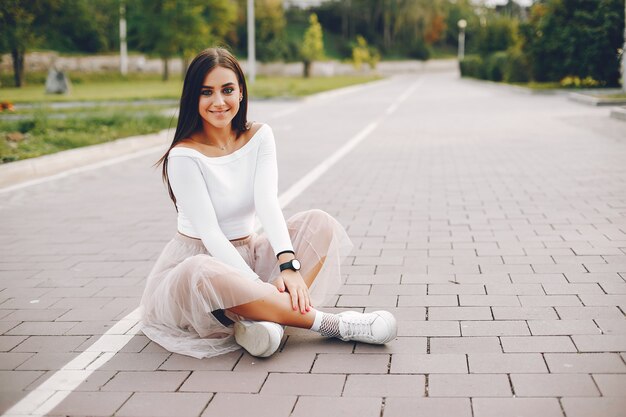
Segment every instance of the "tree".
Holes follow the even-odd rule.
[[[303,43],[301,49],[301,54],[304,65],[304,77],[310,77],[310,69],[313,61],[323,59],[324,57],[324,49],[322,28],[318,20],[317,15],[313,13],[310,17],[310,25],[304,35]]]
[[[159,56],[163,61],[163,80],[167,80],[169,76],[169,59],[177,55],[182,57],[184,62],[193,54],[222,40],[225,33],[232,29],[236,18],[234,6],[227,0],[135,0],[128,3],[129,25],[132,29],[131,38],[140,50]]]
[[[16,87],[22,87],[24,75],[24,57],[27,50],[40,42],[45,24],[45,17],[51,15],[56,8],[57,2],[53,0],[30,0],[25,2],[18,0],[2,0],[0,3],[0,27],[2,27],[2,41],[0,41],[0,48],[11,53],[13,64],[14,78]]]
[[[619,66],[618,51],[623,45],[624,15],[624,0],[545,0],[532,5],[529,22],[521,25],[522,47],[531,65],[533,78],[538,81],[559,81],[567,76],[574,76],[583,79],[588,77],[607,85],[618,85],[619,77]]]

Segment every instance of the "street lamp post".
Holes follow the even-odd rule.
[[[127,43],[126,38],[127,32],[126,27],[125,6],[124,1],[120,2],[120,7],[119,11],[120,15],[119,23],[120,45],[120,71],[123,76],[126,76],[128,71],[128,62]]]
[[[624,43],[622,47],[621,67],[622,77],[622,90],[626,92],[626,0],[625,2],[625,14],[624,39]]]
[[[467,24],[466,20],[462,19],[458,21],[459,32],[458,43],[458,60],[461,61],[464,59],[465,47],[465,29],[467,25]]]
[[[254,0],[247,0],[247,13],[248,19],[247,23],[248,35],[248,80],[252,85],[255,81],[256,73],[255,42],[255,29],[254,6]]]

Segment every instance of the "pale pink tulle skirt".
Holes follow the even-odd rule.
[[[253,234],[248,239],[232,242],[243,258],[262,280],[252,281],[237,270],[210,256],[200,240],[177,234],[164,248],[148,278],[141,302],[143,331],[147,337],[170,351],[199,358],[216,356],[239,349],[234,339],[232,326],[223,325],[211,312],[218,310],[223,310],[259,299],[278,291],[271,283],[279,274],[278,263],[267,237],[263,234]],[[302,265],[301,273],[304,277],[323,259],[323,265],[310,288],[311,299],[314,306],[322,305],[327,298],[335,294],[341,283],[340,264],[353,247],[343,227],[331,216],[320,210],[311,210],[295,214],[286,222],[296,254]]]

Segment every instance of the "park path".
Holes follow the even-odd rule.
[[[278,142],[281,194],[358,134],[364,139],[284,209],[286,216],[313,207],[328,211],[344,224],[356,247],[343,268],[347,283],[327,307],[328,311],[389,309],[399,318],[399,337],[384,348],[326,340],[302,330],[288,329],[281,351],[264,361],[238,352],[211,359],[197,360],[169,353],[138,333],[57,405],[48,415],[185,416],[399,416],[626,416],[626,124],[608,117],[609,110],[572,103],[562,96],[531,95],[491,84],[462,80],[453,72],[397,77],[339,94],[329,94],[310,101],[252,103],[252,119],[270,122]],[[147,273],[162,247],[175,231],[175,213],[152,165],[158,153],[2,194],[0,255],[0,412],[18,404],[70,361],[81,358],[104,333],[137,307]]]

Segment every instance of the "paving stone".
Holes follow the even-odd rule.
[[[426,307],[391,307],[389,308],[385,307],[384,310],[391,312],[398,321],[409,321],[413,320],[418,321],[422,321],[426,320]],[[368,307],[364,309],[364,312],[371,312],[376,311],[382,309],[377,307]]]
[[[428,387],[429,397],[510,397],[512,393],[507,375],[499,374],[490,375],[468,374],[450,374],[448,375],[440,374],[429,375],[429,383]]]
[[[459,295],[459,301],[461,306],[521,306],[517,296],[499,295]]]
[[[73,351],[88,338],[84,336],[31,336],[12,351],[17,352],[69,352]]]
[[[397,296],[393,295],[378,295],[374,296],[370,295],[366,296],[354,295],[341,295],[336,305],[338,307],[370,307],[368,306],[384,307],[388,306],[395,307],[397,304]]]
[[[492,295],[541,295],[545,294],[541,284],[536,283],[518,284],[497,284],[486,284],[486,290],[487,294]]]
[[[626,366],[617,353],[547,353],[543,355],[551,373],[604,373],[608,374],[615,373],[626,373]]]
[[[461,331],[463,336],[484,336],[531,335],[526,322],[521,321],[465,321],[461,323]]]
[[[626,334],[626,320],[622,319],[595,319],[594,321],[601,330],[603,334],[622,334],[620,335]]]
[[[412,321],[408,322],[404,321],[398,323],[398,336],[460,336],[461,334],[459,326],[459,322],[455,321]]]
[[[380,285],[376,284],[371,286],[371,295],[426,295],[426,285],[414,284],[388,284]]]
[[[45,372],[37,371],[0,371],[0,391],[6,392],[23,390],[34,381],[38,379]]]
[[[462,307],[458,306],[456,307],[429,307],[428,312],[428,320],[436,321],[437,320],[493,320],[490,307]]]
[[[75,359],[80,355],[80,352],[41,352],[33,354],[28,352],[31,357],[23,363],[16,369],[21,370],[39,370],[43,371],[56,370],[63,368],[66,364]],[[94,359],[85,357],[85,366]]]
[[[388,371],[388,367],[390,359],[390,355],[386,354],[319,354],[312,369],[311,373],[318,373],[335,374],[340,373],[386,374]]]
[[[372,353],[374,354],[389,353],[426,354],[427,350],[427,337],[398,337],[384,345],[377,345],[362,343],[357,343],[354,349],[354,353]]]
[[[502,349],[498,337],[431,337],[429,341],[431,354],[456,354],[479,353],[502,353]]]
[[[152,372],[128,372],[124,371],[116,374],[114,378],[107,383],[102,389],[104,391],[114,391],[131,392],[135,391],[142,392],[173,392],[178,390],[182,383],[186,380],[190,373],[185,371],[159,371],[158,373]]]
[[[42,310],[16,310],[2,319],[8,321],[23,322],[27,322],[42,321],[47,322],[55,320],[64,314],[69,310],[67,309],[46,309]]]
[[[258,393],[267,376],[267,372],[241,372],[219,371],[194,371],[178,390],[182,392],[229,392],[252,393]]]
[[[413,397],[425,395],[425,375],[348,375],[342,396],[349,397]]]
[[[233,371],[256,372],[309,372],[315,360],[316,354],[313,352],[308,352],[298,351],[294,349],[289,349],[275,354],[268,358],[257,358],[245,353],[243,355],[235,367]]]
[[[428,284],[428,295],[441,294],[477,294],[481,295],[486,293],[485,290],[485,286],[480,284]]]
[[[418,410],[421,415],[432,417],[447,417],[451,416],[460,417],[472,417],[470,401],[466,398],[422,398],[390,397],[386,399],[383,417],[405,417],[414,410]]]
[[[391,374],[398,374],[408,373],[413,374],[433,374],[437,373],[441,374],[464,373],[468,373],[467,360],[465,354],[433,354],[431,351],[431,354],[393,354],[391,362]]]
[[[626,295],[618,294],[603,294],[599,295],[593,294],[582,294],[579,296],[585,306],[615,306],[626,305]]]
[[[604,398],[563,398],[561,401],[564,411],[568,417],[581,417],[585,416],[604,417],[623,417],[626,409],[626,397],[606,397]]]
[[[217,370],[232,370],[232,369],[242,355],[241,350],[210,358],[198,359],[184,355],[174,354],[170,355],[158,368],[160,370],[185,370],[194,371]]]
[[[573,335],[580,334],[584,335],[589,334],[598,334],[601,332],[592,320],[528,320],[528,325],[532,334],[534,335]]]
[[[511,379],[516,397],[581,397],[586,396],[594,397],[601,396],[590,375],[580,374],[511,374]]]
[[[131,392],[73,392],[62,401],[47,415],[52,416],[109,416],[114,414],[117,409],[131,396]],[[66,395],[62,391],[54,395]]]
[[[115,413],[115,416],[126,417],[142,417],[146,416],[159,417],[196,417],[201,413],[212,398],[212,394],[202,393],[143,393],[139,392],[133,394],[131,398]]]
[[[469,372],[473,374],[476,373],[540,373],[548,371],[541,354],[537,353],[517,353],[493,354],[472,353],[468,354]]]
[[[626,335],[575,335],[571,337],[579,352],[621,352],[626,351]]]
[[[477,398],[472,401],[474,412],[474,417],[496,417],[505,416],[528,417],[542,416],[543,417],[562,417],[562,412],[557,398]]]
[[[401,278],[401,274],[400,273],[396,274],[375,274],[360,275],[356,274],[348,275],[345,283],[350,285],[357,284],[374,284],[385,285],[400,284]]]
[[[380,417],[382,405],[382,400],[379,398],[322,397],[300,397],[290,417],[326,417],[330,416],[353,417]]]
[[[346,375],[322,374],[306,374],[292,373],[288,374],[278,373],[270,373],[261,390],[261,394],[280,395],[319,396],[341,396],[346,379]]]
[[[29,337],[27,336],[0,336],[0,352],[7,352],[13,349]]]
[[[626,397],[626,374],[595,374],[595,372],[592,376],[604,397],[610,397],[614,396],[621,397]]]
[[[131,371],[153,371],[161,368],[160,367],[170,355],[169,353],[140,353],[118,352],[107,362],[99,369],[106,370]]]
[[[618,308],[613,306],[607,307],[562,307],[560,306],[555,308],[561,319],[587,319],[610,318],[614,319],[617,318],[623,318],[623,314]]]
[[[502,348],[505,353],[518,352],[518,353],[525,352],[575,352],[577,351],[576,347],[570,338],[566,336],[535,336],[515,337],[503,336],[499,339],[501,340]]]
[[[602,283],[600,285],[605,292],[609,294],[626,294],[626,283]]]
[[[556,283],[567,283],[566,277],[562,274],[556,273],[514,273],[509,275],[511,280],[514,284],[525,284],[536,283],[540,284],[549,283],[549,284]]]
[[[600,272],[598,273],[566,273],[566,277],[568,282],[573,283],[597,283],[601,284],[610,283],[617,283],[621,284],[625,282],[623,280],[618,273],[604,273]]]
[[[570,284],[542,284],[546,294],[550,295],[571,294],[603,294],[603,291],[597,283],[574,283]]]
[[[573,295],[556,295],[534,296],[530,296],[520,295],[519,299],[522,306],[548,306],[552,307],[563,306],[582,306],[581,302],[577,296]]]
[[[11,335],[29,335],[33,336],[38,335],[62,335],[74,326],[76,325],[76,322],[25,322],[13,328],[4,334]]]
[[[554,320],[558,319],[555,309],[550,307],[492,307],[491,310],[496,321],[497,320],[533,320],[550,319]]]
[[[239,417],[243,416],[268,417],[289,417],[294,406],[297,397],[293,396],[279,395],[281,396],[226,393],[217,393],[213,398],[206,409],[200,417]]]
[[[398,306],[402,307],[407,306],[458,306],[459,304],[458,299],[456,295],[432,295],[416,296],[400,295],[398,298]]]
[[[0,370],[12,370],[16,368],[25,362],[34,355],[31,353],[24,353],[4,352],[0,352]]]

